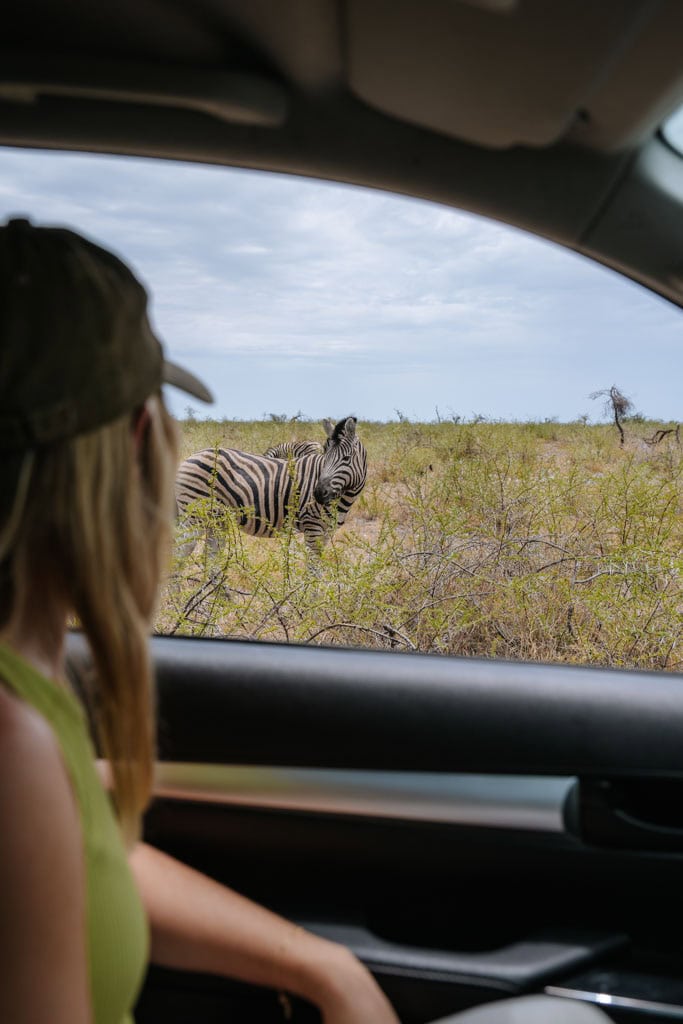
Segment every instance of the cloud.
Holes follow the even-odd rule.
[[[675,385],[681,366],[679,312],[614,274],[552,244],[494,222],[429,203],[372,191],[285,176],[170,162],[5,149],[0,160],[0,212],[29,214],[40,222],[64,222],[116,250],[131,263],[152,292],[152,317],[173,355],[208,371],[219,394],[219,413],[229,416],[236,406],[260,416],[267,393],[274,409],[279,387],[301,408],[317,400],[326,416],[325,399],[336,394],[342,413],[350,406],[370,418],[391,415],[396,406],[432,416],[434,405],[469,404],[491,416],[576,415],[589,392],[617,381],[627,393],[637,387],[652,412],[673,415],[679,406]]]

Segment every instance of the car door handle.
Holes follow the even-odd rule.
[[[646,851],[679,852],[683,849],[683,780],[676,778],[580,778],[569,791],[565,801],[564,818],[566,829],[586,843],[594,846]]]

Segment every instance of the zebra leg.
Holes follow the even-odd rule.
[[[176,536],[175,545],[175,554],[177,559],[181,564],[187,560],[193,553],[200,537],[201,531],[197,524],[190,520],[186,520],[181,522],[180,528]]]
[[[208,556],[213,562],[221,553],[224,543],[224,539],[221,535],[220,530],[208,526],[206,532],[205,543]]]
[[[304,538],[307,549],[307,568],[310,573],[316,577],[320,577],[322,573],[322,567],[321,558],[322,552],[329,538],[326,534],[318,531],[304,531]]]
[[[205,568],[207,575],[207,580],[215,590],[219,589],[228,601],[232,601],[233,595],[230,587],[226,580],[227,566],[223,561],[221,557],[229,537],[231,522],[229,513],[220,512],[213,516],[205,525],[204,541],[205,545]]]
[[[175,549],[176,560],[181,565],[186,562],[195,550],[198,543],[203,536],[205,546],[205,550],[208,561],[215,562],[220,555],[224,545],[224,538],[220,524],[208,524],[200,522],[193,518],[188,518],[181,522],[176,538]],[[212,571],[211,576],[217,575]]]

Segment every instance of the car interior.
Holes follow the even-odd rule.
[[[405,1024],[425,1024],[449,1013],[523,993],[544,993],[598,1005],[615,1021],[683,1020],[683,884],[683,679],[673,673],[175,636],[155,636],[152,645],[159,687],[159,758],[156,793],[144,826],[148,841],[319,933],[347,944],[371,968]],[[343,182],[425,199],[523,228],[613,269],[676,306],[683,305],[683,162],[662,126],[683,101],[683,6],[676,0],[236,0],[121,0],[116,4],[67,0],[27,0],[6,10],[0,80],[0,142],[4,147],[117,154],[273,171]],[[151,968],[135,1014],[138,1023],[319,1021],[314,1008],[277,993],[214,977]],[[74,631],[70,652],[76,664],[88,661],[83,638]]]

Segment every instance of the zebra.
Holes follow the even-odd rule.
[[[268,450],[282,452],[280,456],[251,454],[234,449],[212,448],[193,454],[180,465],[176,479],[176,504],[179,517],[192,524],[194,503],[208,499],[210,503],[206,533],[209,553],[216,556],[222,546],[218,525],[223,508],[236,510],[238,525],[249,535],[269,538],[292,517],[295,528],[302,533],[310,552],[318,555],[334,529],[343,524],[353,503],[363,490],[367,475],[367,453],[356,432],[357,419],[349,415],[335,424],[325,420],[327,438],[323,447],[314,442],[291,442]],[[186,531],[179,552],[182,558],[189,557],[199,537]]]
[[[319,454],[323,452],[324,446],[319,441],[301,441],[283,442],[269,448],[264,452],[264,457],[279,459],[294,459],[313,454]]]
[[[318,454],[324,452],[324,445],[319,442],[312,440],[304,440],[300,441],[283,442],[268,448],[264,453],[265,456],[272,458],[284,459],[297,458],[311,454]],[[323,419],[323,426],[327,435],[327,443],[333,434],[335,425],[330,419]]]

